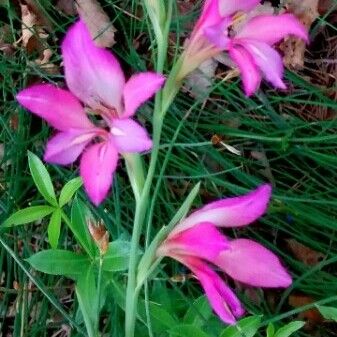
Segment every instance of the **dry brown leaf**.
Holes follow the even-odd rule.
[[[90,32],[92,37],[97,45],[101,47],[111,47],[115,42],[114,36],[116,31],[109,18],[97,0],[77,0],[76,5],[78,12],[81,17],[86,24]]]
[[[218,63],[215,59],[211,58],[201,64],[200,66],[187,76],[185,85],[188,89],[192,96],[198,99],[205,99],[208,97],[207,93],[212,85]]]
[[[56,9],[57,8],[61,11],[68,15],[76,15],[77,13],[74,0],[58,0],[56,5]]]
[[[284,4],[288,12],[292,13],[303,23],[305,27],[309,30],[313,22],[317,19],[319,15],[318,8],[319,0],[285,0]],[[304,56],[306,47],[306,43],[302,40],[298,38],[294,37],[289,37],[280,45],[280,49],[284,52],[284,57],[283,61],[286,66],[293,69],[302,69],[304,65]]]
[[[298,319],[307,321],[306,322],[306,327],[307,329],[311,329],[318,324],[322,323],[324,319],[323,318],[322,316],[316,308],[313,308],[302,312],[298,315]],[[312,303],[316,301],[312,297],[305,295],[290,295],[288,301],[289,305],[295,308],[298,308]]]
[[[294,239],[288,239],[286,241],[289,248],[296,258],[305,264],[309,266],[314,266],[321,262],[324,258],[323,254],[305,246]]]
[[[47,38],[49,37],[49,33],[47,33],[47,29],[49,29],[47,20],[41,13],[36,5],[34,5],[34,1],[30,0],[26,0],[24,5],[22,2],[20,5],[21,9],[22,23],[22,34],[21,38],[17,43],[21,42],[21,43],[26,49],[28,53],[38,52],[39,57],[35,61],[39,66],[49,73],[55,74],[59,72],[59,67],[49,62],[53,54],[47,42]]]

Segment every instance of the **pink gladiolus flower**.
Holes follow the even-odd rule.
[[[30,111],[44,119],[59,132],[48,141],[44,157],[47,162],[65,165],[73,163],[83,152],[80,163],[80,171],[87,194],[95,205],[100,204],[106,196],[112,183],[113,176],[118,160],[118,153],[133,153],[145,151],[151,149],[152,143],[145,129],[131,118],[135,113],[138,107],[151,97],[163,84],[165,79],[162,75],[151,72],[145,72],[134,75],[126,82],[120,66],[114,55],[105,49],[96,46],[83,22],[79,20],[68,31],[62,44],[62,54],[64,63],[66,83],[70,91],[64,90],[49,84],[35,85],[20,92],[17,96],[19,103]],[[100,127],[93,124],[86,115],[86,111],[102,118]],[[80,102],[86,105],[86,110]]]
[[[230,27],[234,24],[238,14],[247,13],[259,4],[261,0],[207,0],[204,5],[201,15],[192,33],[186,52],[188,56],[186,59],[190,66],[184,65],[186,69],[182,70],[184,75],[191,70],[192,66],[197,66],[208,58],[218,55],[222,51],[227,51],[230,57],[239,68],[242,78],[245,93],[248,96],[254,93],[260,87],[262,76],[276,88],[285,89],[286,87],[282,79],[283,75],[283,64],[281,56],[272,46],[280,41],[289,35],[294,35],[308,42],[308,35],[304,26],[300,23],[296,17],[291,14],[271,15],[259,15],[252,18],[233,36]]]
[[[249,285],[259,287],[288,287],[293,280],[281,264],[278,258],[270,251],[256,242],[248,239],[240,239],[228,240],[216,227],[239,227],[248,225],[263,215],[266,210],[271,194],[271,185],[262,185],[255,190],[243,196],[220,200],[209,204],[196,211],[180,222],[159,247],[157,251],[157,256],[168,256],[175,259],[185,265],[193,272],[200,282],[213,309],[216,313],[225,323],[234,324],[238,318],[244,314],[244,310],[239,300],[233,292],[210,266],[210,264],[216,265],[225,273],[234,279]]]

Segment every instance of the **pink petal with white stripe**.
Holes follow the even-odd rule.
[[[83,21],[79,20],[69,29],[62,44],[62,53],[64,64],[66,81],[69,88],[79,99],[94,109],[106,108],[115,109],[120,113],[122,112],[122,95],[125,82],[125,78],[118,61],[111,52],[103,48],[97,47],[92,39],[88,30]]]
[[[48,141],[45,152],[44,156],[44,160],[51,163],[63,165],[67,165],[73,163],[79,156],[87,145],[95,136],[95,132],[88,132],[84,133],[83,130],[72,130],[65,132],[61,132],[57,134]]]
[[[239,11],[247,12],[251,10],[257,6],[261,1],[262,0],[218,0],[219,4],[219,10],[222,16],[230,16],[234,14]]]
[[[136,153],[146,151],[152,148],[152,141],[149,137],[145,129],[140,125],[136,122],[131,119],[113,119],[111,125],[110,132],[113,138],[116,147],[120,153]]]
[[[82,106],[76,97],[71,94],[70,92],[56,87],[50,84],[41,84],[39,85],[34,85],[19,92],[16,97],[19,103],[27,109],[47,121],[53,127],[61,131],[66,131],[70,128],[92,128],[93,124],[89,120],[86,115]]]
[[[286,89],[286,86],[282,79],[284,70],[283,62],[282,58],[278,52],[266,43],[260,42],[256,40],[244,40],[240,39],[240,45],[246,49],[251,55],[256,65],[260,70],[263,74],[264,78],[271,83],[274,87],[282,89]]]
[[[288,287],[292,282],[291,277],[286,270],[281,264],[277,256],[261,245],[251,240],[245,239],[238,239],[230,242],[230,249],[223,251],[218,257],[215,262],[222,270],[236,280],[237,280],[246,284],[259,287]]]
[[[210,203],[209,204],[194,212],[190,215],[174,228],[173,232],[174,234],[192,227],[201,222],[209,222],[221,227],[238,227],[245,226],[256,220],[264,214],[267,208],[271,193],[271,185],[265,184],[258,187],[258,188],[247,194],[242,196],[224,199]]]
[[[239,68],[243,84],[245,95],[250,96],[256,92],[260,85],[261,81],[261,75],[259,70],[255,64],[253,59],[251,55],[241,46],[236,45],[229,49],[229,55],[234,62]]]
[[[236,36],[236,38],[250,39],[254,39],[266,43],[270,45],[274,44],[280,41],[286,37],[290,35],[296,36],[308,42],[308,34],[307,30],[294,15],[290,14],[282,14],[280,15],[263,15],[257,16],[248,21],[242,29]]]
[[[165,81],[165,77],[159,74],[151,72],[144,72],[137,74],[133,75],[127,82],[124,87],[123,95],[124,101],[124,111],[122,117],[129,117],[135,114],[136,110],[145,102],[149,99],[158,91],[159,91]]]
[[[222,251],[228,247],[228,241],[225,236],[221,234],[217,228],[211,223],[204,222],[196,225],[184,231],[177,233],[174,235],[169,235],[168,237],[158,250],[158,255],[166,256],[171,254],[188,255],[206,259],[209,261],[213,261],[220,253]]]
[[[216,272],[215,272],[203,261],[193,257],[188,257],[176,256],[175,259],[176,259],[185,265],[195,274],[202,286],[211,306],[215,312],[220,318],[223,321],[228,324],[236,324],[236,318],[240,317],[244,314],[244,310],[239,300],[233,292],[224,282]]]
[[[104,200],[112,184],[113,174],[116,169],[118,160],[118,153],[114,145],[110,140],[105,142],[99,143],[91,146],[84,152],[81,158],[80,169],[80,174],[83,180],[85,189],[91,201],[97,206]]]

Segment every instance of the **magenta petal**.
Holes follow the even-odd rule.
[[[227,29],[231,22],[231,18],[225,18],[219,23],[215,25],[207,27],[204,30],[204,34],[210,43],[214,44],[218,49],[223,50],[227,49],[229,45],[230,41],[229,37],[228,36]]]
[[[241,317],[244,313],[244,310],[239,300],[233,292],[224,282],[217,273],[212,270],[204,261],[191,257],[179,257],[179,261],[187,266],[196,276],[201,284],[210,303],[213,309],[220,318],[227,324],[235,324],[237,318]]]
[[[236,38],[253,39],[266,43],[270,45],[274,44],[278,42],[289,35],[293,35],[298,37],[308,42],[308,33],[306,29],[299,21],[296,17],[291,14],[282,14],[280,15],[263,15],[257,16],[251,19],[242,29],[236,36]]]
[[[261,81],[261,75],[259,70],[255,64],[253,59],[251,56],[243,47],[236,45],[229,49],[229,55],[234,62],[239,68],[242,79],[244,90],[246,95],[249,96],[256,92],[260,85]]]
[[[66,132],[61,132],[56,135],[49,140],[47,144],[44,156],[44,160],[51,163],[57,164],[66,165],[70,164],[76,160],[90,141],[95,137],[95,132],[90,132],[84,133],[83,130],[73,130]]]
[[[217,228],[211,223],[204,222],[196,225],[184,231],[177,233],[173,236],[169,235],[168,239],[162,244],[158,252],[161,255],[170,255],[170,253],[182,255],[191,255],[206,259],[211,262],[225,249],[228,247],[228,241],[225,236],[221,234]]]
[[[97,206],[104,200],[112,184],[113,174],[116,169],[118,158],[118,153],[111,141],[106,141],[106,142],[93,145],[88,148],[82,155],[80,166],[80,174],[83,180],[85,189],[91,201]]]
[[[68,91],[61,89],[49,84],[42,84],[40,85],[34,85],[19,92],[16,97],[19,103],[27,109],[47,121],[50,125],[59,130],[66,131],[70,128],[89,128],[94,127],[86,116],[83,108],[79,101]]]
[[[124,108],[123,117],[129,117],[133,115],[136,111],[140,105],[141,105],[154,95],[161,87],[165,80],[164,76],[156,73],[150,72],[145,72],[134,75],[129,79],[125,85],[123,93],[124,101]]]
[[[210,203],[209,204],[194,212],[176,226],[173,232],[176,233],[186,229],[192,227],[196,224],[203,222],[210,222],[217,226],[224,227],[238,227],[248,225],[263,215],[266,211],[271,194],[271,185],[265,184],[258,187],[258,188],[247,194],[242,196],[224,199]]]
[[[251,240],[245,239],[238,239],[230,242],[230,249],[222,252],[218,257],[215,262],[222,270],[236,280],[253,286],[262,287],[287,287],[293,282],[289,274],[281,264],[277,256],[261,245]]]
[[[117,110],[120,114],[122,110],[122,95],[125,82],[124,75],[118,62],[111,52],[103,48],[97,47],[92,39],[88,30],[83,21],[79,20],[68,31],[62,44],[62,52],[65,70],[66,81],[69,88],[78,98],[94,109],[98,109],[102,106]]]
[[[219,9],[222,16],[229,16],[234,14],[239,11],[247,12],[249,11],[258,5],[261,1],[262,0],[218,0],[219,4]]]
[[[286,89],[286,86],[282,80],[284,67],[282,59],[279,53],[269,45],[265,43],[254,40],[242,40],[241,38],[240,43],[251,55],[257,67],[260,69],[264,76],[264,78],[277,88]]]
[[[194,35],[198,30],[203,29],[207,27],[215,25],[220,22],[222,18],[219,11],[219,0],[206,0],[203,7],[202,12],[196,24],[193,33],[194,31]]]
[[[136,122],[131,119],[113,119],[110,131],[114,140],[116,147],[120,153],[135,153],[149,150],[152,146],[152,141],[149,137],[145,129]]]

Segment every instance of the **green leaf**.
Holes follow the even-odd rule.
[[[152,272],[153,267],[156,256],[156,252],[159,245],[173,229],[175,225],[185,217],[189,211],[195,198],[198,195],[200,187],[200,183],[197,183],[193,188],[189,194],[168,225],[163,227],[157,234],[143,255],[140,261],[138,266],[137,283],[141,285],[149,275],[149,271]]]
[[[324,318],[328,320],[332,320],[337,322],[337,308],[333,307],[325,306],[317,306],[317,308]]]
[[[71,180],[65,184],[61,191],[59,199],[59,206],[62,207],[69,202],[77,191],[82,185],[83,183],[81,177],[78,177]]]
[[[28,161],[31,174],[37,188],[46,201],[52,205],[57,207],[57,200],[55,194],[54,188],[49,174],[46,168],[40,159],[36,155],[29,151],[28,152]]]
[[[99,314],[98,306],[97,293],[97,289],[95,279],[95,274],[93,266],[89,265],[86,269],[82,269],[83,272],[77,280],[75,288],[76,294],[78,301],[83,317],[87,331],[89,336],[95,336],[95,327],[97,326],[97,322]]]
[[[169,330],[169,336],[172,337],[208,337],[208,334],[207,334],[198,327],[193,325],[185,324],[179,324]]]
[[[107,251],[103,258],[103,263],[102,268],[104,271],[108,271],[113,272],[126,270],[128,266],[130,249],[130,242],[121,240],[117,240],[110,243]]]
[[[236,325],[227,327],[228,328],[224,329],[220,336],[221,337],[254,337],[257,332],[260,326],[262,316],[251,316],[238,321]]]
[[[33,206],[26,208],[20,210],[11,215],[9,218],[4,221],[3,226],[6,227],[16,226],[26,224],[35,221],[39,220],[52,213],[56,209],[53,207],[45,205],[41,206]]]
[[[277,331],[274,336],[275,337],[287,337],[294,333],[295,332],[300,329],[305,325],[305,322],[299,321],[293,321],[279,329]]]
[[[37,253],[33,255],[27,259],[31,266],[37,270],[44,273],[54,275],[63,275],[75,277],[80,274],[89,267],[90,261],[86,256],[76,254],[70,251],[64,250],[53,249],[49,250],[45,250]]]
[[[203,295],[196,300],[194,302],[189,308],[186,313],[184,319],[184,323],[194,325],[192,326],[202,327],[208,320],[212,315],[212,310],[208,302],[207,298]]]
[[[50,244],[52,248],[56,249],[58,244],[60,234],[61,224],[61,211],[60,209],[56,209],[52,214],[48,227],[48,239]]]
[[[269,323],[266,331],[266,336],[269,337],[274,337],[275,332],[275,328],[273,324],[271,323]]]
[[[71,229],[76,239],[81,246],[88,252],[90,256],[95,256],[97,249],[91,237],[88,229],[86,217],[92,217],[90,212],[84,203],[79,200],[76,196],[72,204],[71,215]]]

